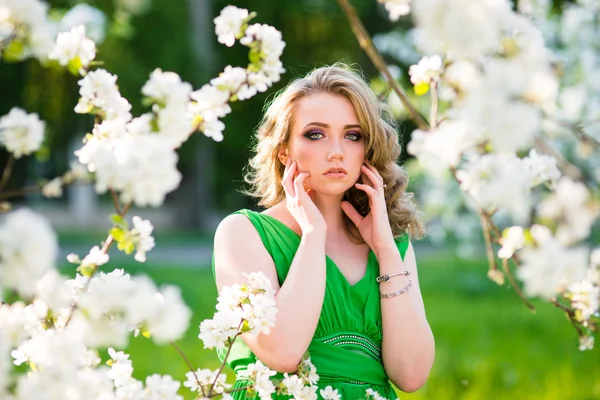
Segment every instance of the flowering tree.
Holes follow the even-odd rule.
[[[482,231],[489,264],[488,277],[502,286],[506,279],[528,307],[533,308],[528,298],[540,296],[564,311],[579,334],[581,350],[592,349],[600,312],[600,247],[594,247],[593,229],[600,212],[599,182],[600,176],[599,94],[594,72],[599,68],[598,46],[600,5],[596,1],[580,0],[566,5],[562,13],[553,13],[551,0],[520,0],[515,11],[508,0],[485,0],[474,3],[466,0],[381,0],[393,21],[411,13],[413,28],[406,32],[395,32],[375,38],[379,48],[402,61],[416,60],[408,70],[415,95],[409,96],[398,83],[391,67],[386,64],[347,0],[338,0],[362,46],[381,72],[389,88],[381,91],[397,109],[399,118],[410,118],[417,126],[408,145],[408,152],[416,157],[418,164],[408,166],[422,181],[420,197],[430,216],[438,216],[432,223],[442,237],[451,234],[466,246],[474,242],[473,235]],[[473,215],[478,222],[470,222]]]
[[[0,185],[0,196],[5,199],[38,189],[47,197],[60,197],[63,186],[79,181],[93,181],[97,193],[111,192],[117,213],[111,217],[113,225],[105,241],[82,258],[72,253],[67,259],[77,266],[76,278],[69,279],[61,275],[54,264],[57,253],[56,235],[44,217],[24,208],[6,214],[0,230],[0,397],[14,399],[52,399],[67,396],[71,399],[180,399],[180,382],[168,375],[151,375],[143,382],[132,378],[133,364],[128,355],[114,349],[126,347],[131,335],[141,334],[160,344],[169,343],[181,353],[175,342],[187,331],[191,312],[183,301],[178,287],[168,285],[158,288],[147,276],[131,276],[120,269],[104,272],[109,259],[107,252],[113,243],[128,254],[135,252],[135,260],[143,263],[154,244],[152,222],[133,216],[130,227],[126,215],[131,205],[159,207],[180,182],[176,149],[195,132],[201,132],[217,141],[223,140],[224,125],[219,119],[231,112],[229,102],[247,99],[271,86],[284,70],[279,59],[285,45],[279,32],[270,26],[250,23],[255,14],[232,6],[226,7],[214,21],[219,42],[231,47],[237,40],[249,49],[250,64],[246,68],[227,66],[221,74],[196,91],[175,73],[156,69],[141,90],[151,110],[137,117],[130,115],[131,105],[119,92],[116,76],[104,69],[96,69],[96,42],[104,33],[88,28],[90,21],[97,21],[99,11],[87,6],[76,6],[59,21],[50,20],[46,3],[36,0],[0,0],[0,53],[5,61],[18,61],[33,56],[44,64],[57,64],[80,76],[80,99],[74,110],[78,113],[95,115],[95,124],[76,153],[79,162],[69,171],[46,184],[11,193],[1,193],[11,173],[14,160],[39,150],[44,136],[44,123],[36,116],[16,107],[0,119],[0,141],[10,154]],[[202,322],[199,335],[207,348],[230,347],[241,334],[268,333],[276,314],[274,292],[264,276],[251,273],[246,284],[224,289],[219,298],[218,311],[213,319]],[[306,356],[296,374],[287,374],[280,380],[270,380],[276,373],[259,362],[249,367],[251,385],[242,389],[269,399],[274,392],[306,398],[316,398],[316,371]],[[195,369],[181,352],[190,368],[183,385],[202,398],[231,397],[223,367],[217,370]],[[108,367],[100,365],[99,348],[108,348]]]
[[[111,192],[114,202],[113,226],[104,242],[82,258],[71,254],[68,260],[78,267],[75,279],[67,279],[56,270],[57,238],[45,218],[25,208],[7,213],[0,227],[0,397],[12,399],[51,399],[68,395],[74,399],[180,399],[180,382],[170,376],[152,375],[142,382],[132,378],[133,364],[128,355],[116,350],[127,345],[130,335],[142,334],[158,343],[173,344],[188,329],[190,314],[176,286],[158,287],[146,276],[131,276],[122,270],[105,271],[109,262],[108,249],[114,244],[141,263],[154,246],[151,221],[126,217],[131,205],[159,207],[180,182],[176,149],[197,131],[217,141],[223,140],[224,124],[219,120],[232,111],[228,104],[267,90],[285,72],[279,59],[285,45],[279,32],[270,26],[249,23],[256,15],[235,7],[226,7],[214,21],[219,42],[231,47],[237,41],[249,48],[250,66],[225,68],[221,74],[196,91],[175,73],[156,69],[141,90],[150,111],[134,118],[129,101],[120,95],[116,76],[96,66],[96,43],[104,33],[93,28],[99,14],[91,7],[70,10],[60,22],[50,19],[47,5],[39,0],[0,0],[0,54],[5,62],[35,57],[42,63],[60,65],[79,77],[80,97],[74,112],[95,115],[95,124],[76,153],[79,161],[69,171],[44,185],[24,189],[28,192],[40,189],[46,197],[61,196],[63,186],[79,181],[94,182],[97,193]],[[429,103],[409,98],[380,55],[347,0],[338,0],[360,42],[390,86],[390,102],[400,102],[417,127],[408,148],[429,173],[427,180],[443,184],[439,190],[460,190],[482,225],[490,267],[489,277],[501,284],[506,279],[529,306],[528,297],[541,296],[565,311],[580,335],[580,349],[591,349],[598,316],[600,250],[589,245],[592,227],[600,209],[597,196],[600,161],[594,152],[598,147],[596,86],[590,77],[600,63],[595,54],[597,24],[591,16],[600,14],[600,8],[591,1],[579,1],[561,15],[551,15],[545,1],[519,1],[519,11],[512,10],[507,0],[486,0],[476,3],[461,0],[381,0],[393,20],[412,12],[415,26],[410,43],[426,56],[408,70],[416,95],[429,95]],[[275,322],[274,292],[263,275],[250,274],[247,283],[222,289],[214,318],[201,322],[199,336],[207,348],[229,349],[241,334],[267,334]],[[0,198],[6,200],[18,194],[4,191],[15,160],[38,150],[44,138],[44,122],[36,115],[15,107],[0,119],[0,142],[11,155],[0,180]],[[250,387],[240,389],[268,400],[275,392],[301,399],[316,399],[318,375],[307,354],[296,374],[277,375],[259,361],[248,368]],[[223,370],[195,369],[191,364],[184,385],[201,398],[232,397]],[[98,348],[109,348],[109,367],[101,366]],[[328,387],[319,393],[323,399],[339,399],[337,392]],[[143,9],[143,2],[122,2],[134,12]],[[523,285],[523,291],[513,276],[513,268]],[[10,204],[2,203],[2,211],[10,211]],[[380,399],[372,390],[365,396]],[[447,185],[447,177],[459,184]]]

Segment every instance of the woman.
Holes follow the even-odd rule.
[[[256,155],[251,159],[246,180],[252,187],[247,193],[258,198],[266,210],[260,213],[242,209],[224,219],[216,231],[213,265],[218,288],[245,281],[243,273],[262,271],[276,290],[277,321],[270,334],[243,338],[232,350],[228,362],[237,374],[236,388],[249,384],[243,379],[245,366],[259,359],[272,369],[282,372],[294,372],[307,349],[320,377],[319,387],[333,386],[344,399],[364,399],[368,388],[389,399],[397,398],[389,380],[403,391],[413,392],[425,384],[434,360],[434,339],[426,318],[418,282],[415,256],[409,238],[423,235],[423,226],[406,190],[408,175],[396,164],[400,151],[397,134],[390,124],[387,110],[358,75],[341,66],[317,68],[304,78],[292,82],[270,105],[257,132]],[[237,399],[245,398],[244,393],[236,393]]]

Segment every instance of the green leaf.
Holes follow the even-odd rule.
[[[244,320],[241,327],[240,332],[245,333],[250,332],[251,329],[249,324],[247,320]]]
[[[82,276],[87,277],[91,277],[92,274],[95,269],[95,265],[94,264],[90,264],[86,265],[82,264],[77,268],[77,272],[79,272]]]
[[[115,241],[119,242],[119,243],[125,239],[125,232],[122,228],[118,227],[113,227],[109,232],[113,237]]]
[[[113,224],[120,227],[127,228],[127,222],[121,215],[117,214],[112,214],[110,217]]]
[[[73,75],[78,76],[80,75],[80,71],[83,67],[82,63],[79,57],[75,57],[77,58],[70,60],[69,65],[68,63],[67,68]]]

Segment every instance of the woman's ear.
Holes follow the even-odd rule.
[[[278,158],[283,165],[285,165],[287,161],[288,156],[288,152],[286,147],[283,147],[279,149],[278,154]]]

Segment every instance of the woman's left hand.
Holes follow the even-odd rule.
[[[383,179],[375,167],[366,161],[361,167],[362,175],[367,177],[372,185],[356,183],[356,188],[363,191],[368,195],[370,211],[364,218],[348,201],[343,201],[341,205],[342,209],[357,227],[362,237],[372,250],[376,253],[391,246],[395,247],[393,235],[389,221],[384,191],[385,189]],[[367,182],[364,178],[362,182]]]

